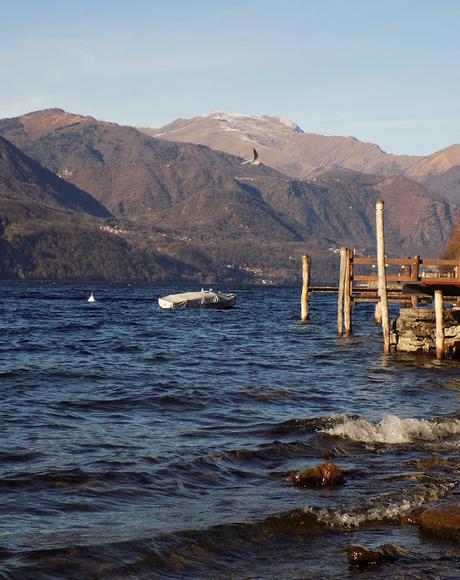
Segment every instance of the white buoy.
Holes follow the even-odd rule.
[[[96,301],[94,296],[92,292],[91,292],[89,297],[87,301],[91,303]]]

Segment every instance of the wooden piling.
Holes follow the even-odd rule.
[[[345,335],[348,336],[352,333],[352,312],[351,291],[352,269],[352,249],[346,249],[345,270],[344,295],[344,325]]]
[[[414,255],[412,267],[411,276],[414,281],[418,281],[420,274],[420,256],[416,255],[415,257]]]
[[[382,302],[378,301],[375,306],[375,323],[379,325],[383,324],[382,323],[382,314],[381,303]]]
[[[338,325],[338,335],[341,336],[343,335],[344,301],[345,278],[346,262],[346,249],[341,247],[340,254],[340,271],[339,278],[338,301],[338,317],[337,321]]]
[[[436,323],[435,340],[436,359],[442,360],[445,354],[444,343],[444,335],[443,312],[443,294],[442,290],[435,290],[435,319]]]
[[[418,281],[420,273],[420,256],[416,255],[413,259],[413,263],[411,267],[411,277],[415,280],[413,281]],[[417,296],[411,296],[411,302],[412,308],[417,308],[418,306],[418,300]]]
[[[384,201],[378,201],[376,205],[376,223],[377,245],[378,280],[379,295],[381,304],[382,318],[382,328],[384,343],[384,353],[390,353],[390,333],[386,279],[385,256],[384,229]]]
[[[309,317],[309,285],[310,277],[311,261],[309,256],[303,254],[302,259],[302,276],[303,284],[302,282],[301,305],[301,323],[305,323]]]

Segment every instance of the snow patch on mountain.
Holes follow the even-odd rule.
[[[285,118],[265,115],[260,116],[256,115],[231,113],[217,111],[199,116],[203,119],[217,120],[223,129],[228,130],[235,130],[243,132],[249,128],[254,129],[277,131],[284,131],[286,128],[295,133],[303,133],[303,131],[297,124],[290,120]]]

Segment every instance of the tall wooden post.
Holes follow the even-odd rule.
[[[414,281],[418,281],[418,280],[420,273],[420,256],[416,255],[413,259],[413,263],[411,269],[411,277]],[[411,302],[412,308],[417,308],[418,306],[418,297],[416,296],[411,296]]]
[[[412,271],[411,276],[414,281],[418,281],[419,275],[420,277],[420,256],[416,255],[413,259]]]
[[[310,277],[311,261],[309,256],[303,254],[302,259],[302,276],[303,284],[302,282],[301,305],[301,323],[305,323],[309,317],[309,285]]]
[[[351,291],[352,269],[352,249],[346,249],[345,279],[344,288],[344,323],[345,335],[348,336],[351,334],[352,328],[352,321],[351,298]]]
[[[338,302],[338,335],[341,336],[343,335],[344,294],[345,287],[346,265],[346,249],[341,247],[340,254],[340,268],[339,279]]]
[[[443,312],[443,294],[441,290],[435,290],[435,319],[436,323],[435,340],[436,359],[441,360],[444,358],[444,335]]]
[[[378,201],[376,205],[376,223],[377,245],[378,282],[379,295],[381,303],[382,317],[382,327],[384,343],[384,353],[390,353],[390,333],[388,307],[386,279],[385,256],[384,229],[384,201]]]

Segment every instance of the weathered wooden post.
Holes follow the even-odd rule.
[[[381,303],[382,302],[378,301],[375,306],[375,323],[379,325],[383,324],[382,323],[382,314]]]
[[[302,282],[301,305],[301,323],[305,323],[309,317],[309,287],[310,277],[311,261],[309,256],[303,254],[302,259],[302,276],[303,284]]]
[[[390,353],[390,333],[388,307],[386,279],[385,256],[384,231],[384,202],[380,200],[376,205],[376,222],[377,244],[378,285],[382,314],[382,327],[384,343],[384,353]]]
[[[418,280],[420,273],[420,256],[416,255],[413,259],[413,263],[411,269],[411,276],[414,281],[418,281]],[[411,302],[412,308],[417,308],[418,306],[418,297],[416,296],[411,296]]]
[[[444,357],[444,335],[443,312],[443,294],[442,290],[435,290],[435,321],[436,325],[435,338],[435,342],[436,358],[441,361]]]
[[[343,335],[344,293],[345,288],[346,266],[346,249],[341,247],[340,252],[340,269],[339,278],[338,301],[338,335],[341,336]]]
[[[413,259],[412,272],[412,279],[417,282],[420,275],[420,256],[416,255]]]
[[[351,302],[352,258],[352,249],[346,249],[345,279],[344,288],[344,323],[345,335],[348,336],[351,334],[352,328],[352,317]]]

